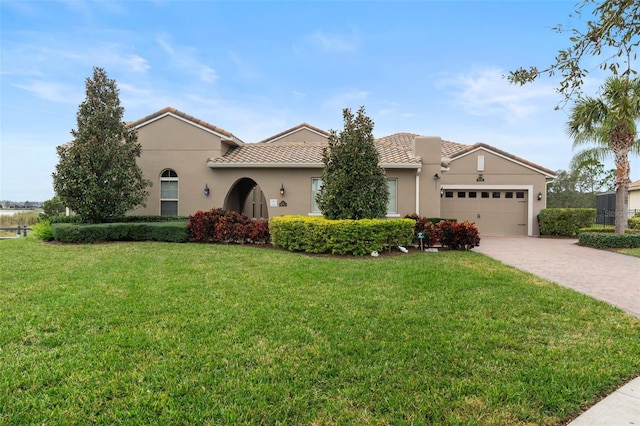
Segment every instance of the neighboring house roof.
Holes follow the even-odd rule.
[[[244,142],[229,132],[221,128],[182,112],[172,107],[166,107],[154,113],[133,122],[126,123],[128,126],[138,128],[142,127],[166,116],[172,116],[179,119],[214,133],[227,142],[232,142],[240,147]]]
[[[477,143],[471,146],[467,146],[463,149],[452,154],[450,157],[453,160],[472,153],[478,150],[482,149],[490,151],[498,155],[516,162],[542,173],[551,178],[555,178],[556,174],[555,172],[529,161],[484,143]]]
[[[640,191],[640,180],[630,183],[628,190],[631,191]]]

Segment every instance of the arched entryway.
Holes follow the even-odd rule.
[[[251,218],[258,219],[268,219],[269,216],[265,197],[262,191],[258,185],[252,178],[244,178],[238,179],[229,191],[226,197],[224,205],[224,209],[228,211],[236,211],[244,214]]]

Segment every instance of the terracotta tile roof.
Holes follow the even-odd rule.
[[[463,149],[451,155],[450,158],[454,159],[460,156],[479,148],[484,148],[488,150],[492,151],[505,157],[526,165],[537,170],[542,172],[552,177],[556,177],[556,172],[514,155],[484,143],[477,143],[471,146],[467,146]]]
[[[257,143],[272,143],[283,137],[295,132],[301,129],[306,128],[312,131],[323,135],[328,138],[329,136],[329,132],[318,128],[307,123],[302,123],[289,129],[272,136]]]
[[[208,159],[208,165],[213,166],[228,167],[241,165],[264,166],[302,166],[319,167],[323,166],[322,157],[323,149],[329,145],[325,142],[292,142],[284,144],[274,144],[264,143],[246,144],[240,147],[230,149],[221,157]],[[421,165],[420,160],[408,149],[402,146],[391,144],[383,144],[375,143],[380,155],[381,164],[412,165]]]
[[[230,132],[187,114],[180,111],[172,107],[167,107],[133,122],[127,122],[126,124],[131,127],[135,127],[139,126],[168,114],[172,114],[192,123],[210,130],[224,136],[240,145],[245,143]]]
[[[328,145],[323,142],[301,142],[297,143],[276,144],[260,143],[246,144],[240,147],[235,147],[226,152],[222,157],[208,159],[208,165],[226,165],[230,166],[245,165],[284,166],[282,165],[298,166],[302,165],[315,166],[322,165],[322,154],[323,148]]]

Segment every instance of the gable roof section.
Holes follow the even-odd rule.
[[[133,122],[127,123],[128,126],[133,127],[137,129],[142,127],[167,116],[172,116],[180,120],[188,123],[218,136],[224,141],[233,143],[237,146],[241,146],[245,143],[230,132],[229,132],[221,128],[182,112],[172,107],[166,107],[154,113]]]
[[[484,143],[476,143],[452,154],[450,158],[452,161],[482,149],[493,153],[508,160],[519,164],[542,174],[550,178],[556,178],[556,172],[538,165],[529,161],[506,152]]]
[[[313,126],[306,123],[302,123],[289,129],[272,136],[257,143],[274,143],[281,139],[282,139],[299,131],[305,129],[324,137],[328,138],[330,134],[328,132]]]
[[[640,191],[640,180],[639,180],[629,184],[628,190],[631,191]]]

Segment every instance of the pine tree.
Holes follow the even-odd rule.
[[[373,132],[374,122],[365,115],[365,110],[362,106],[355,117],[349,108],[343,110],[344,129],[338,133],[334,129],[330,133],[328,146],[323,153],[323,161],[325,166],[323,172],[323,184],[317,197],[317,201],[321,211],[327,219],[351,219],[382,218],[386,216],[389,193],[384,169],[379,166],[379,154],[374,144]]]
[[[115,80],[109,79],[104,69],[94,66],[93,77],[86,80],[86,98],[80,105],[77,114],[77,129],[71,131],[73,141],[57,148],[59,162],[53,175],[54,190],[64,203],[86,222],[99,223],[121,216],[127,211],[144,204],[148,195],[146,188],[152,183],[145,179],[135,159],[141,156],[141,147],[137,140],[137,132],[122,122],[124,110],[121,106]]]

